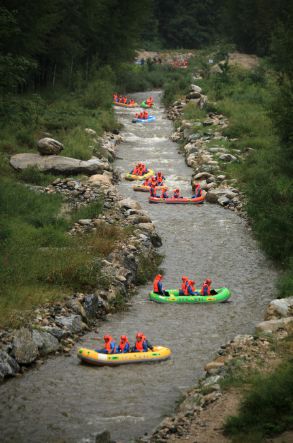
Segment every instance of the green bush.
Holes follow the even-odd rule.
[[[97,80],[91,83],[90,83],[85,92],[83,100],[84,107],[91,109],[95,109],[99,107],[102,108],[107,108],[111,106],[112,100],[113,86],[109,81],[103,80]]]
[[[225,434],[236,437],[238,441],[253,442],[263,442],[264,438],[280,434],[285,431],[293,428],[293,360],[281,366],[271,374],[267,376],[259,376],[255,378],[250,391],[245,397],[241,404],[239,414],[228,419],[224,428]]]
[[[55,178],[54,176],[40,171],[37,167],[28,167],[20,172],[18,176],[18,177],[22,182],[35,185],[44,186],[52,182]]]

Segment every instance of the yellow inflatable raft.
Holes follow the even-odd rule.
[[[125,175],[125,179],[128,180],[132,181],[137,180],[144,180],[148,178],[149,178],[155,174],[154,171],[155,170],[149,169],[147,173],[141,176],[137,175],[134,175],[129,173]]]
[[[141,192],[148,192],[148,193],[150,192],[150,188],[149,186],[139,185],[135,185],[132,187],[134,191]],[[168,189],[168,187],[164,185],[162,186],[156,186],[156,190],[162,190],[164,188]]]
[[[171,354],[171,350],[168,348],[160,346],[154,346],[153,351],[143,352],[133,352],[122,354],[107,354],[99,353],[94,350],[85,348],[80,348],[77,354],[78,358],[83,362],[94,365],[101,366],[105,365],[112,366],[124,364],[137,363],[149,362],[154,361],[161,361],[165,360],[169,358]]]

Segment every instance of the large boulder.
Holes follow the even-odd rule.
[[[284,318],[276,320],[263,321],[256,326],[256,333],[268,333],[270,334],[277,331],[281,329],[287,330],[288,331],[293,325],[293,317],[286,317],[288,318]]]
[[[91,158],[90,160],[84,161],[68,157],[54,155],[48,156],[42,156],[38,154],[23,153],[21,154],[16,154],[10,158],[10,165],[15,169],[21,171],[29,167],[37,167],[40,171],[66,175],[77,174],[81,173],[82,174],[90,175],[103,172],[105,170],[110,170],[111,168],[108,162],[104,162],[97,158]]]
[[[122,208],[138,210],[141,209],[141,205],[136,201],[130,198],[125,198],[127,199],[120,200],[118,203],[119,207]]]
[[[190,84],[192,85],[190,87],[191,91],[196,92],[200,94],[202,93],[202,88],[194,84]]]
[[[58,339],[54,336],[47,332],[35,330],[33,330],[32,335],[32,339],[37,346],[39,351],[40,355],[46,355],[55,352],[59,349],[59,343]]]
[[[37,148],[41,155],[56,155],[60,153],[64,148],[62,144],[58,141],[54,139],[46,137],[41,139],[37,142]]]
[[[225,189],[211,189],[213,190],[209,190],[206,197],[206,201],[210,203],[217,203],[220,198],[226,196],[227,190]]]
[[[290,297],[282,299],[276,299],[272,301],[271,302],[268,307],[265,316],[265,320],[278,319],[284,317],[286,317],[293,316],[293,296]]]
[[[98,174],[92,175],[89,179],[89,184],[92,185],[101,186],[105,186],[107,187],[112,186],[112,181],[113,177],[112,174],[105,173],[103,174]]]
[[[73,315],[75,314],[66,317],[64,316],[57,316],[55,319],[56,326],[57,325],[64,328],[70,333],[78,333],[82,331],[82,330],[86,328],[86,326],[82,321],[82,319],[80,315]]]
[[[104,314],[106,313],[106,309],[105,304],[103,299],[97,295],[93,294],[92,294],[85,296],[83,303],[83,307],[87,318],[91,320],[97,318],[97,314],[103,312]]]
[[[20,368],[18,364],[15,359],[14,359],[8,354],[4,351],[0,351],[0,380],[2,380],[7,376],[14,376],[18,373]]]
[[[37,345],[34,341],[32,337],[32,332],[26,328],[22,328],[14,332],[13,346],[12,351],[12,355],[18,363],[23,364],[29,364],[36,360],[39,354]]]

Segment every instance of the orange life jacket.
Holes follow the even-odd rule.
[[[126,345],[128,344],[130,347],[130,344],[128,340],[127,340],[124,342],[123,342],[120,340],[119,346],[121,351],[124,351]]]
[[[113,342],[113,338],[111,336],[109,341],[108,339],[108,341],[104,343],[104,349],[107,350],[108,354],[109,353],[112,351],[111,348],[111,342]]]
[[[156,276],[153,284],[153,288],[154,292],[159,292],[158,283],[161,279],[160,277]]]
[[[142,339],[138,341],[139,340],[136,340],[135,347],[138,352],[143,352],[144,348],[143,350],[143,343],[145,339],[144,336]]]
[[[195,287],[193,283],[192,285],[190,280],[189,279],[188,284],[192,290],[194,293],[195,291]]]
[[[184,295],[189,295],[188,290],[188,280],[187,282],[186,280],[185,285],[186,286],[182,287]]]
[[[186,279],[183,283],[182,281],[181,288],[183,292],[184,293],[185,293],[187,285],[187,281]]]

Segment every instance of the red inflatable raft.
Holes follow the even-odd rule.
[[[204,202],[206,194],[204,192],[203,195],[201,197],[195,198],[167,198],[153,197],[149,197],[149,203],[157,203],[176,204],[200,204]]]

